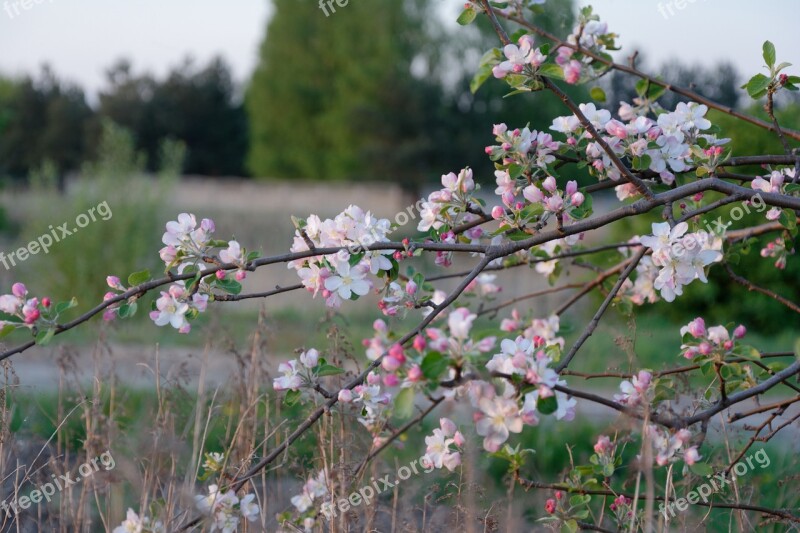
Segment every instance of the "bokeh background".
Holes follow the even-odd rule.
[[[473,96],[468,84],[482,54],[498,41],[484,21],[464,29],[454,22],[462,2],[439,0],[353,0],[328,15],[312,0],[158,1],[45,0],[38,2],[0,1],[0,251],[10,251],[105,200],[114,214],[110,221],[96,221],[51,249],[9,269],[0,266],[0,288],[21,280],[38,293],[60,300],[79,295],[78,315],[103,298],[105,275],[161,268],[157,253],[164,223],[185,210],[215,220],[219,238],[233,237],[264,254],[284,253],[291,244],[292,216],[333,216],[353,202],[389,219],[435,187],[441,174],[470,166],[487,193],[494,189],[492,167],[482,148],[492,142],[492,122],[543,129],[566,110],[548,94],[506,98],[503,84],[491,80]],[[194,405],[233,405],[207,403],[205,386],[225,388],[239,382],[249,354],[257,353],[265,376],[300,347],[336,345],[361,359],[361,345],[378,313],[373,301],[362,301],[336,316],[327,314],[322,302],[303,293],[235,306],[213,306],[189,337],[155,327],[143,313],[122,324],[91,323],[57,338],[54,346],[32,350],[6,363],[9,414],[2,429],[30,442],[44,442],[56,429],[56,420],[88,394],[96,398],[99,416],[111,416],[114,393],[126,399],[125,412],[109,434],[86,425],[96,413],[88,412],[55,431],[64,450],[85,448],[88,437],[116,435],[122,447],[136,448],[136,441],[122,437],[147,426],[148,415],[163,398],[153,392],[154,375],[163,374],[174,389],[185,392],[173,407],[176,421],[195,417]],[[675,2],[599,0],[591,3],[623,44],[615,59],[626,63],[635,50],[637,67],[732,107],[764,118],[764,111],[738,87],[761,69],[761,42],[773,40],[780,60],[799,62],[800,36],[792,25],[798,9],[793,0],[770,1],[770,14],[758,2],[698,0],[678,8]],[[581,371],[628,370],[635,356],[639,366],[657,368],[677,360],[680,326],[699,314],[711,322],[742,322],[754,333],[752,343],[766,351],[790,348],[798,324],[773,318],[785,314],[777,303],[713,281],[708,285],[692,284],[677,307],[661,303],[643,309],[635,325],[620,315],[610,316],[583,349]],[[782,153],[780,142],[768,133],[712,111],[709,116],[733,142],[733,155]],[[782,272],[766,260],[751,256],[739,267],[753,280],[782,294],[796,292],[799,269],[794,261]],[[566,433],[551,434],[549,429],[524,435],[541,454],[538,468],[555,475],[569,463],[563,444]],[[561,37],[570,33],[580,2],[547,0],[547,12],[535,22]],[[635,95],[632,80],[612,72],[598,81],[612,110]],[[568,438],[588,442],[614,418],[607,413],[582,411]],[[507,295],[547,286],[547,280],[531,271],[504,274],[498,280]],[[250,275],[244,289],[255,291],[294,281],[294,272],[275,269]],[[787,127],[800,127],[800,100],[782,97],[777,115]],[[587,240],[624,239],[644,229],[627,222],[613,225]],[[567,343],[596,303],[591,301],[563,318]],[[519,306],[547,316],[557,300],[554,296]],[[502,495],[502,469],[494,464],[486,473]],[[218,427],[206,437],[211,448],[231,435]],[[569,87],[572,98],[588,102],[590,87]],[[616,203],[613,195],[594,199],[601,211]],[[777,502],[784,490],[776,484],[764,493]],[[668,93],[661,102],[668,109],[681,100]],[[25,340],[16,334],[3,340],[6,347]],[[287,502],[278,498],[269,509],[280,512]],[[413,235],[411,223],[397,233]],[[284,482],[299,487],[299,475]]]

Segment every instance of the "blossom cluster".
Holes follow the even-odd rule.
[[[472,195],[479,187],[475,182],[471,168],[465,168],[460,171],[458,175],[452,172],[441,176],[442,188],[429,194],[426,200],[421,203],[420,216],[420,221],[418,225],[418,231],[440,230],[445,225],[451,228],[456,225],[461,214],[466,213],[471,205],[475,205]]]
[[[656,453],[655,460],[659,466],[664,466],[669,463],[674,462],[682,458],[687,465],[692,465],[701,459],[696,446],[690,446],[691,432],[686,429],[681,429],[672,434],[668,431],[655,425],[651,424],[646,427],[647,435],[651,440],[654,452]]]
[[[586,54],[582,53],[581,49],[589,51],[595,54],[605,54],[607,50],[616,49],[614,42],[616,35],[609,32],[607,23],[601,22],[597,16],[593,14],[590,6],[582,10],[577,24],[567,38],[566,42],[579,48],[561,46],[556,51],[556,63],[562,67],[565,81],[570,84],[576,84],[583,80],[587,80],[599,74],[593,66],[595,62],[594,58]]]
[[[519,38],[517,44],[508,44],[504,46],[503,53],[506,59],[494,67],[492,71],[495,78],[505,78],[509,73],[519,74],[523,73],[528,66],[536,68],[542,65],[546,61],[547,56],[541,48],[534,48],[534,39],[532,35],[526,34]]]
[[[751,182],[751,187],[755,190],[766,193],[783,194],[786,192],[787,178],[789,183],[794,182],[795,172],[795,168],[783,168],[785,169],[773,171],[766,177],[756,177]],[[777,207],[772,207],[766,214],[767,220],[776,220],[780,217],[782,210]]]
[[[719,157],[719,150],[711,149],[727,143],[730,139],[718,139],[715,135],[702,132],[711,128],[711,122],[704,117],[708,110],[707,106],[694,103],[679,102],[674,111],[661,113],[655,120],[639,113],[639,109],[622,101],[619,111],[621,120],[613,119],[609,110],[599,109],[592,103],[580,104],[580,109],[615,155],[632,159],[635,170],[650,170],[657,174],[665,184],[673,184],[676,173],[685,172],[698,160]],[[601,179],[609,178],[617,182],[621,177],[621,173],[602,146],[587,132],[576,115],[555,118],[550,129],[567,135],[567,144],[583,151],[591,171]],[[637,195],[637,190],[629,183],[616,186],[617,197],[621,200]]]
[[[195,495],[195,505],[201,513],[210,517],[211,532],[218,530],[224,533],[232,533],[236,531],[242,518],[250,522],[256,521],[261,509],[255,501],[255,494],[247,494],[240,499],[232,489],[222,493],[217,485],[213,484],[209,486],[209,495]]]
[[[388,242],[387,235],[393,230],[388,219],[380,219],[352,204],[333,219],[321,220],[317,215],[311,215],[304,221],[299,221],[291,251],[295,253],[311,251],[309,244],[316,248],[341,248],[336,254],[318,255],[289,262],[288,267],[296,270],[305,288],[315,296],[320,293],[330,308],[338,308],[344,300],[354,300],[367,294],[374,286],[369,274],[376,276],[391,270],[394,265],[390,257],[394,253],[390,250],[369,250],[376,243]]]
[[[184,280],[177,281],[160,293],[149,316],[157,326],[170,325],[181,333],[189,333],[191,329],[190,321],[206,310],[208,301],[213,298],[212,289],[220,289],[226,292],[238,292],[241,288],[238,282],[245,278],[247,263],[258,255],[254,252],[249,254],[236,240],[226,241],[213,240],[212,236],[216,229],[213,220],[204,217],[198,225],[195,215],[188,213],[180,213],[176,220],[168,222],[162,238],[163,248],[158,252],[168,271],[174,268],[179,275],[195,273],[195,277],[188,283]],[[114,310],[121,316],[135,312],[124,304],[117,304],[106,309],[104,318],[109,321],[116,316]],[[107,281],[110,288],[121,292],[126,290],[117,276],[108,276]],[[236,267],[235,281],[230,279],[223,265]],[[117,295],[109,291],[105,296],[107,300]],[[204,273],[216,267],[214,275]],[[218,254],[214,255],[214,249],[219,249]]]
[[[643,370],[632,376],[631,381],[625,380],[620,383],[620,389],[621,393],[614,396],[614,400],[629,407],[634,407],[649,404],[653,397],[651,385],[652,381],[652,375],[649,371]]]
[[[669,223],[652,223],[653,234],[639,238],[642,245],[649,247],[652,251],[652,265],[659,268],[652,284],[652,288],[659,291],[662,298],[670,303],[683,292],[683,287],[698,278],[702,283],[707,283],[705,267],[722,259],[721,249],[722,245],[721,239],[712,237],[706,232],[687,233],[688,223],[682,222],[671,228]],[[639,271],[640,275],[654,272],[654,269],[646,272]]]
[[[303,485],[300,493],[291,497],[291,503],[298,514],[291,518],[299,525],[302,525],[303,531],[311,532],[316,524],[316,518],[317,514],[316,510],[318,502],[323,503],[330,500],[331,495],[329,485],[332,481],[327,474],[327,470],[322,469],[315,475],[309,476]]]
[[[28,298],[28,290],[24,284],[19,282],[12,285],[12,289],[10,294],[5,294],[0,296],[0,310],[8,316],[6,320],[0,321],[0,332],[8,328],[7,333],[18,327],[33,328],[41,318],[46,318],[49,314],[51,306],[51,300],[47,297],[40,299],[36,297]]]
[[[127,511],[126,518],[121,524],[113,529],[113,533],[167,533],[166,528],[160,520],[154,520],[145,516],[141,516],[132,509],[130,507]]]
[[[747,331],[744,325],[738,325],[731,334],[725,326],[719,325],[706,328],[704,318],[698,317],[681,328],[680,332],[685,341],[681,346],[681,350],[684,357],[691,360],[698,356],[710,357],[717,354],[723,357],[734,349],[735,341],[743,338]]]
[[[423,457],[424,466],[438,468],[446,468],[451,472],[461,464],[461,455],[459,449],[463,448],[465,441],[464,437],[458,429],[455,423],[451,420],[447,418],[440,418],[440,427],[433,430],[433,434],[425,437],[425,442],[427,446],[426,453]],[[456,447],[455,451],[452,447]]]

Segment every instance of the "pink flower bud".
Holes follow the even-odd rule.
[[[426,342],[423,336],[419,335],[417,335],[414,340],[413,343],[413,348],[420,352],[424,350],[426,346]]]
[[[394,259],[399,261],[400,260],[403,258],[403,254],[399,251],[395,251],[393,255],[393,257]]]
[[[219,280],[224,280],[226,277],[226,271],[222,270],[217,270],[215,274],[215,277]],[[313,290],[312,287],[308,289],[313,291]]]
[[[555,495],[556,500],[561,500],[563,497],[564,493],[561,491],[557,491],[556,490]]]
[[[484,150],[487,155],[492,155],[494,148],[493,146],[486,146]]]
[[[338,401],[344,403],[350,403],[352,400],[352,391],[349,389],[343,389],[339,391],[338,396]]]
[[[117,276],[107,276],[106,280],[107,284],[110,288],[116,289],[120,289],[122,288],[120,280]]]
[[[493,125],[493,129],[492,131],[495,136],[500,136],[506,133],[507,129],[507,125],[504,123],[499,123],[501,124],[497,124]]]
[[[374,385],[379,384],[381,380],[380,375],[375,372],[371,372],[367,377],[367,383],[370,385]]]
[[[598,439],[594,446],[594,451],[599,455],[603,455],[612,449],[612,444],[608,436],[602,435]]]
[[[571,196],[577,192],[577,182],[574,180],[570,180],[567,184],[565,191],[566,196]]]
[[[704,341],[698,346],[698,350],[700,354],[704,355],[708,355],[712,352],[712,348],[709,342]]]
[[[106,301],[110,299],[115,298],[117,295],[115,293],[111,292],[106,292],[108,293],[105,293],[103,300]]]
[[[743,338],[746,334],[747,331],[745,326],[740,324],[740,325],[735,328],[733,333],[734,337],[734,338],[739,339]]]
[[[603,171],[605,167],[603,161],[598,159],[592,162],[592,166],[599,172]]]
[[[567,144],[571,146],[573,146],[577,145],[577,140],[573,137],[569,137],[567,140]]]
[[[703,317],[702,319],[699,317],[694,320],[688,324],[688,331],[693,337],[698,338],[704,337],[706,334],[706,329]]]
[[[418,286],[417,285],[414,281],[410,280],[406,285],[405,290],[408,295],[413,296],[417,293]]]
[[[509,142],[506,142],[502,143],[501,147],[503,151],[509,151],[511,150],[513,146]]]
[[[446,437],[450,437],[454,435],[457,430],[457,427],[453,421],[448,418],[442,417],[444,418],[440,418],[440,426]]]
[[[242,270],[238,270],[234,276],[236,280],[241,282],[243,280],[246,278],[246,272]]]
[[[177,250],[174,245],[170,245],[163,248],[158,252],[162,260],[166,263],[172,263],[176,259],[177,255]]]
[[[554,514],[556,509],[556,501],[553,499],[549,499],[546,501],[545,508],[546,512],[550,514]]]
[[[399,379],[396,374],[386,374],[383,379],[383,382],[384,386],[389,387],[394,387],[398,385],[399,383]]]
[[[42,300],[42,306],[46,308],[49,308],[51,304],[51,299],[48,297],[44,297]]]
[[[407,377],[410,382],[416,382],[422,379],[423,375],[420,366],[415,364],[408,370]]]
[[[733,348],[734,344],[732,340],[728,340],[723,343],[723,348],[726,350],[730,350]]]
[[[549,176],[543,181],[542,185],[544,189],[552,193],[556,191],[557,189],[557,184],[555,179],[553,176]]]
[[[570,198],[570,202],[572,206],[577,207],[578,207],[583,204],[585,199],[584,195],[580,192],[575,192]]]
[[[27,292],[26,286],[22,283],[17,282],[12,285],[12,294],[18,298],[23,298],[26,296]]]
[[[24,312],[24,322],[27,324],[33,324],[40,316],[40,311],[35,307]]]
[[[492,208],[491,215],[493,219],[498,220],[503,219],[505,215],[505,210],[500,206],[496,206]]]

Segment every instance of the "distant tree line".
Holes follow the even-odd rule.
[[[276,0],[255,72],[245,88],[236,88],[229,66],[219,57],[200,67],[188,59],[160,79],[146,73],[136,73],[130,62],[121,59],[107,71],[107,84],[91,106],[82,87],[63,81],[47,66],[38,75],[16,80],[0,78],[0,178],[23,180],[46,163],[61,177],[80,170],[82,163],[94,159],[103,120],[109,119],[130,131],[150,170],[159,168],[159,148],[165,139],[181,140],[187,148],[183,172],[213,176],[246,176],[324,180],[390,180],[413,190],[462,164],[466,155],[475,171],[491,177],[491,161],[480,157],[482,147],[493,139],[485,127],[486,117],[516,125],[545,124],[565,111],[555,99],[540,98],[534,107],[524,98],[503,98],[505,91],[500,83],[488,83],[474,96],[469,89],[469,79],[479,56],[497,42],[483,20],[466,31],[448,31],[430,23],[440,2],[433,0],[386,0],[378,10],[372,3],[354,2],[326,17],[315,0]],[[730,64],[707,70],[672,62],[660,70],[667,78],[731,106],[737,105],[739,77]],[[556,34],[568,34],[574,22],[572,2],[562,2],[536,21]],[[600,81],[609,96],[606,105],[615,111],[619,100],[631,100],[630,90],[613,75]],[[573,99],[589,101],[586,88],[570,88]],[[662,101],[668,109],[676,102]]]

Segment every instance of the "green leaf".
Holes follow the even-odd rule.
[[[797,226],[797,218],[793,210],[787,209],[783,209],[779,218],[779,221],[786,229],[791,230],[795,229]]]
[[[558,404],[555,395],[554,395],[544,398],[540,396],[537,402],[537,410],[546,415],[554,413],[558,409]]]
[[[606,102],[607,99],[605,91],[600,87],[593,87],[590,91],[591,98],[599,102]]]
[[[409,418],[413,412],[415,396],[415,392],[413,388],[404,388],[396,397],[394,403],[394,412],[397,417],[401,419]]]
[[[132,287],[137,286],[141,284],[146,282],[151,279],[151,275],[149,270],[142,270],[144,271],[135,272],[129,275],[128,280],[128,285]]]
[[[561,529],[562,533],[577,533],[579,530],[579,526],[576,520],[570,519],[565,521],[562,525]]]
[[[562,80],[564,79],[564,75],[562,67],[556,64],[549,63],[545,63],[538,68],[538,74],[542,76],[554,78]]]
[[[74,296],[70,301],[57,303],[55,307],[55,313],[58,315],[71,308],[75,307],[79,304],[77,300]]]
[[[286,392],[284,401],[287,406],[292,406],[297,403],[300,399],[302,394],[300,390],[290,390]]]
[[[776,51],[774,46],[771,41],[767,40],[763,44],[762,50],[764,59],[767,66],[771,69],[773,68],[775,63],[776,57]]]
[[[479,89],[486,81],[492,77],[493,71],[493,65],[486,65],[480,66],[470,82],[470,90],[472,94],[475,94]]]
[[[756,74],[743,86],[751,97],[755,99],[759,98],[765,94],[771,82],[772,79],[762,74]]]
[[[433,350],[426,355],[421,364],[421,368],[423,375],[427,380],[434,381],[449,367],[449,359],[444,356],[440,353]]]
[[[689,467],[692,472],[696,475],[701,477],[705,477],[713,474],[713,468],[706,463],[694,463]]]
[[[118,309],[118,316],[121,318],[128,318],[132,316],[136,313],[137,308],[137,304],[138,303],[134,302],[130,304],[122,304]]]
[[[477,16],[477,11],[473,8],[465,8],[462,12],[457,19],[458,24],[463,25],[469,25],[474,21]]]
[[[242,289],[242,285],[235,280],[225,278],[227,279],[219,280],[215,282],[216,286],[224,291],[235,295],[240,293]]]
[[[47,345],[52,339],[55,333],[55,328],[50,328],[40,332],[36,335],[35,340],[36,344],[43,346]]]
[[[315,371],[316,377],[322,377],[336,375],[344,373],[344,370],[335,366],[326,363],[326,364],[319,365]]]
[[[0,331],[0,339],[5,337],[15,330],[16,328],[14,325],[10,324],[5,324]]]

